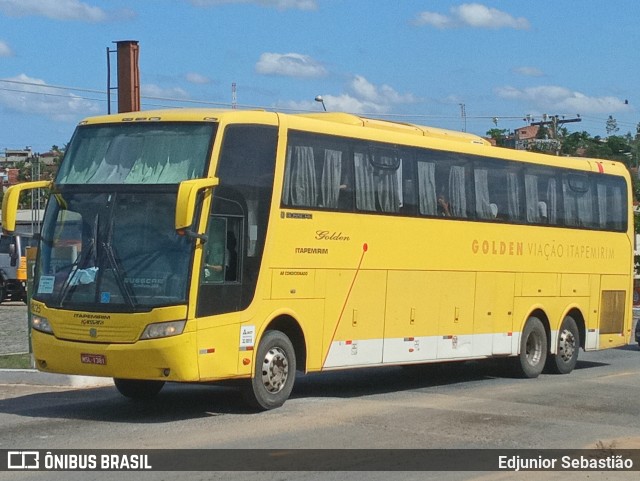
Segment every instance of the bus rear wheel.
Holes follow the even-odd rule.
[[[164,381],[135,380],[129,379],[114,378],[113,381],[118,391],[125,397],[136,400],[148,400],[156,396],[160,391],[164,385]]]
[[[577,362],[580,344],[580,334],[575,320],[568,315],[563,321],[560,329],[558,333],[558,339],[556,349],[556,354],[548,356],[546,366],[546,371],[557,374],[569,374],[575,367]]]
[[[289,338],[282,331],[272,330],[265,333],[260,341],[256,355],[254,372],[252,379],[247,381],[243,391],[244,398],[248,405],[259,410],[267,410],[279,407],[288,399],[292,391],[295,379],[296,367],[295,351]]]
[[[526,323],[522,335],[520,343],[520,352],[517,361],[517,365],[518,374],[526,378],[536,378],[541,374],[545,366],[547,355],[547,335],[543,323],[537,317],[530,317]]]

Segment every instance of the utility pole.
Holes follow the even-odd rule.
[[[234,81],[232,84],[232,100],[231,105],[232,103],[232,109],[237,109],[237,97],[236,84]]]
[[[531,122],[530,126],[531,125],[545,126],[550,125],[551,127],[550,131],[551,139],[557,142],[556,156],[560,154],[561,142],[558,138],[558,127],[566,123],[581,122],[582,118],[581,120],[579,113],[575,118],[566,119],[557,115],[551,116],[549,121],[547,114],[543,114],[543,121],[537,122]]]
[[[461,110],[461,116],[463,123],[463,132],[466,132],[467,128],[466,119],[466,107],[464,103],[460,103],[459,105]]]
[[[551,120],[545,120],[548,118],[546,114],[543,117],[544,120],[539,122],[531,122],[531,125],[536,125],[541,126],[552,125],[551,133],[553,139],[557,140],[558,136],[558,127],[566,123],[581,122],[582,118],[578,114],[576,118],[566,119],[563,117],[561,118],[557,115],[551,116]]]
[[[40,226],[41,218],[40,220],[41,198],[41,189],[33,189],[31,192],[31,229],[33,234],[34,234],[40,231]],[[31,181],[39,181],[41,177],[40,153],[35,153],[30,157],[31,169]]]

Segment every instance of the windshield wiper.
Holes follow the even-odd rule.
[[[103,250],[103,254],[106,258],[111,268],[114,272],[117,285],[130,308],[134,309],[136,305],[136,300],[124,281],[124,273],[120,263],[117,258],[111,243],[113,233],[114,217],[113,211],[111,212],[108,230],[106,234],[106,241],[102,242],[101,246]]]
[[[110,242],[103,242],[102,246],[104,254],[110,266],[115,274],[115,280],[127,303],[131,308],[135,308],[135,299],[124,281],[124,273],[116,257]]]

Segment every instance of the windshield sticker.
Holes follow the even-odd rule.
[[[38,289],[38,294],[52,294],[54,289],[55,276],[41,276],[39,280]]]
[[[252,350],[255,343],[255,325],[250,325],[248,326],[241,326],[240,331],[240,350]]]
[[[102,292],[100,298],[100,302],[103,303],[110,303],[110,299],[111,295],[110,292]]]

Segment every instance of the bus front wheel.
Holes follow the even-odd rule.
[[[134,380],[130,379],[113,378],[113,381],[118,391],[125,397],[136,400],[147,400],[156,396],[165,384],[164,381]]]
[[[568,315],[563,321],[560,329],[558,333],[557,350],[555,355],[550,355],[547,361],[547,371],[557,374],[569,374],[575,367],[577,362],[580,343],[580,334],[575,320]]]
[[[289,338],[282,331],[272,330],[264,334],[259,344],[255,359],[255,366],[252,379],[247,381],[243,392],[246,402],[253,408],[261,410],[267,410],[279,407],[287,400],[292,391],[295,379],[296,367],[295,351]]]
[[[520,342],[520,352],[517,361],[517,365],[519,373],[522,377],[531,378],[536,378],[541,374],[545,366],[547,355],[547,335],[543,324],[537,317],[530,317],[525,325]]]

